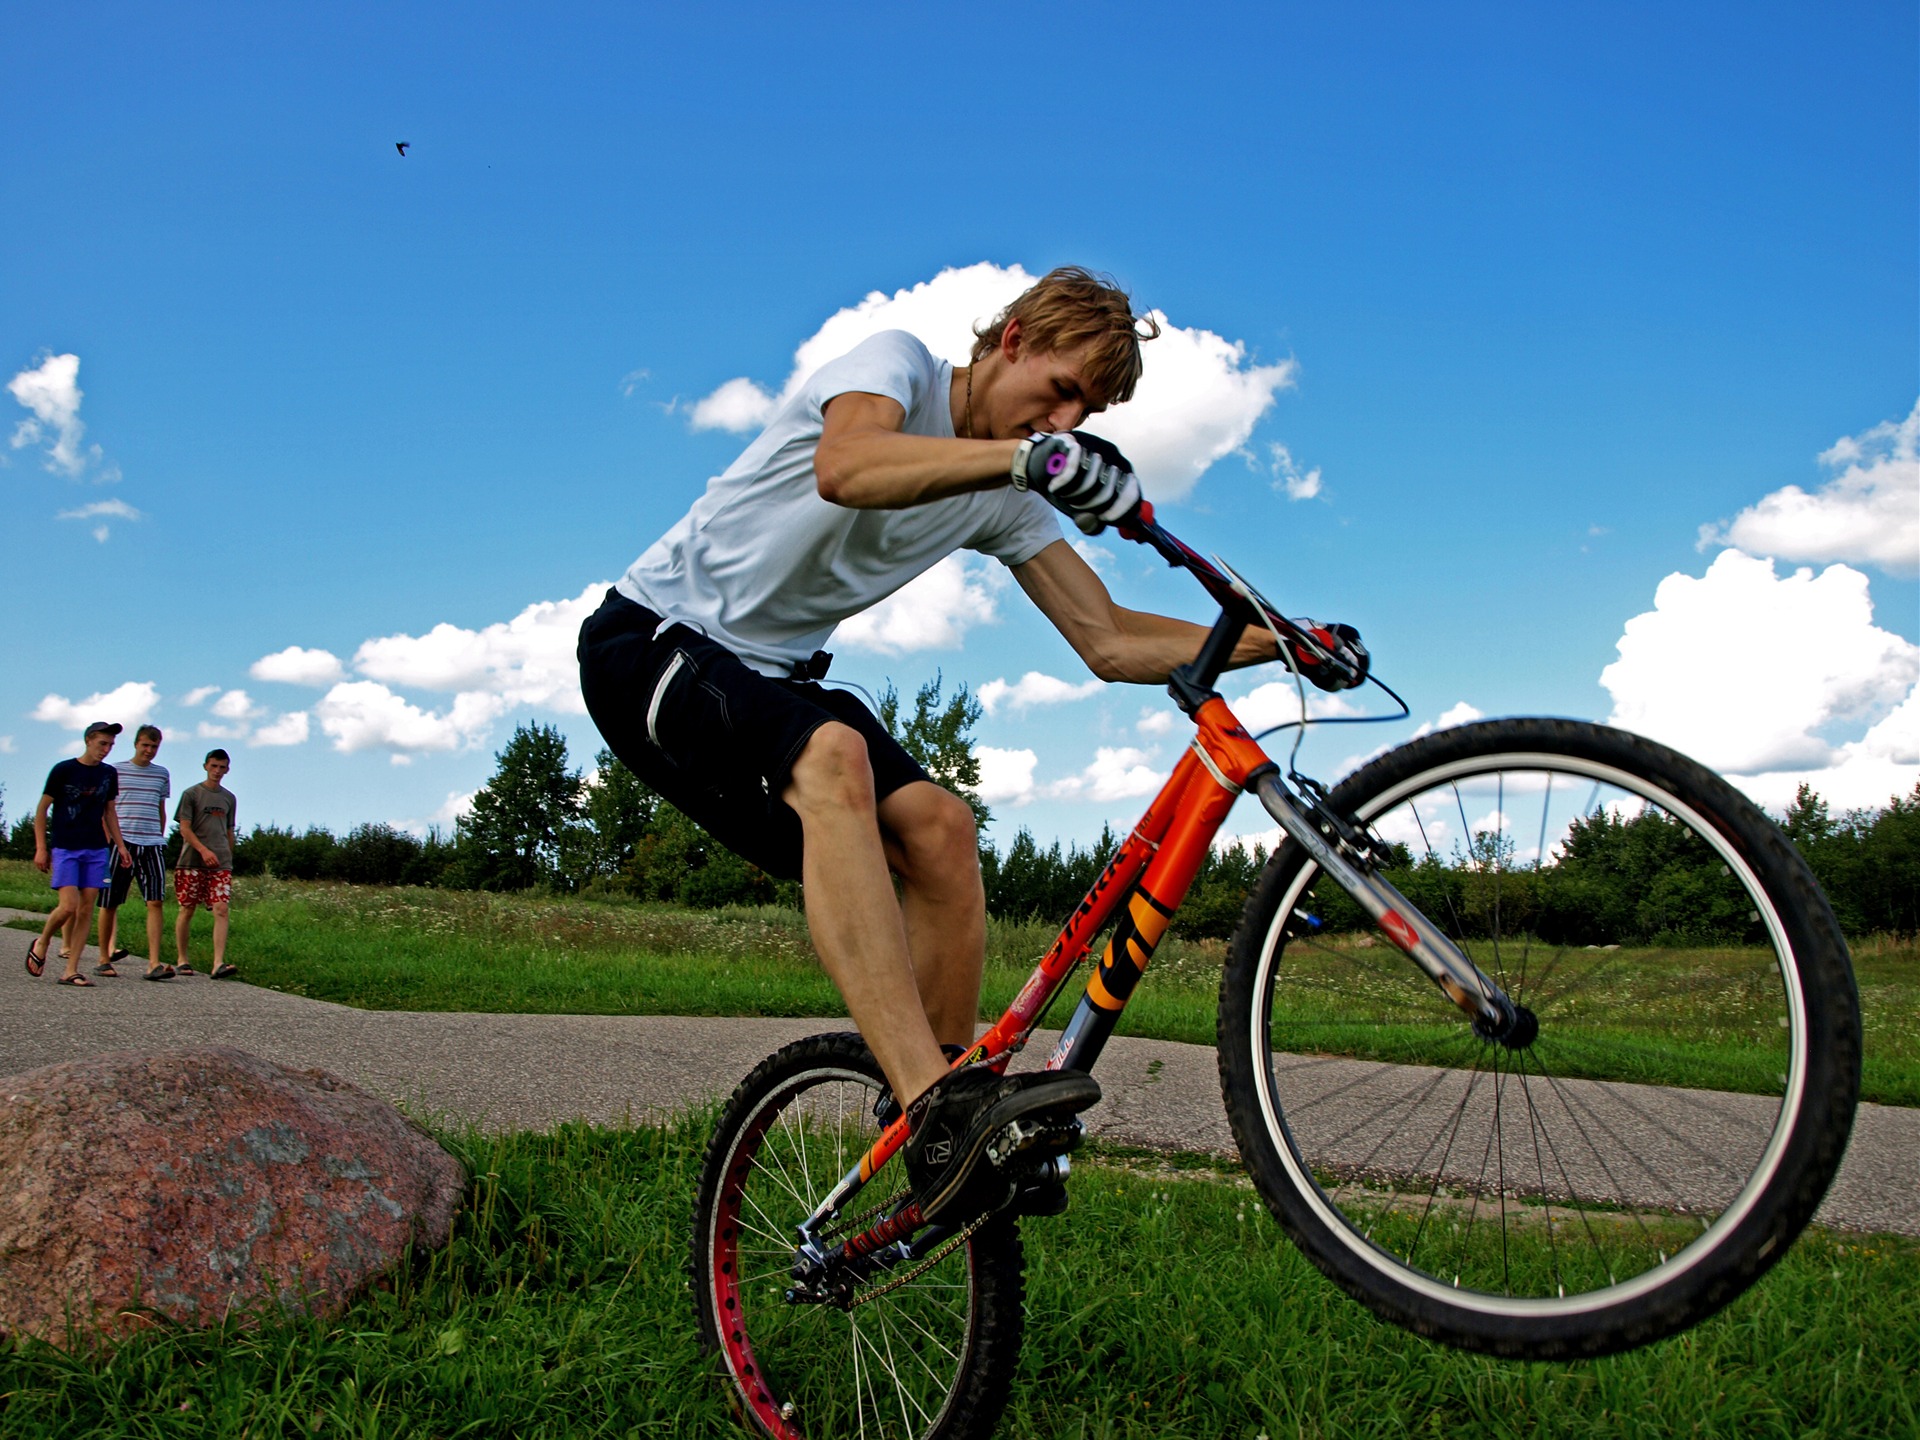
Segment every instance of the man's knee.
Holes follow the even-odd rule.
[[[826,807],[873,809],[875,802],[871,764],[865,739],[854,729],[838,722],[826,722],[814,729],[794,762],[783,798],[801,814]]]
[[[973,811],[965,801],[943,787],[930,782],[916,782],[890,795],[882,805],[883,819],[899,848],[903,871],[910,879],[922,875],[956,876],[978,874],[978,830]]]

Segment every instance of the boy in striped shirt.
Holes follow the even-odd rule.
[[[95,973],[112,977],[115,963],[132,957],[126,948],[116,948],[117,912],[137,883],[146,909],[147,961],[144,979],[159,980],[174,978],[175,969],[161,961],[162,920],[167,871],[163,849],[166,836],[167,801],[170,795],[169,771],[153,762],[164,736],[158,727],[146,723],[137,730],[131,762],[116,764],[119,786],[115,804],[120,827],[132,865],[115,867],[101,902],[99,952],[104,958]]]

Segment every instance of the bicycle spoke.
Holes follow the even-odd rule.
[[[1828,1134],[1846,1122],[1841,1087],[1809,1064],[1809,1053],[1847,1056],[1845,959],[1803,904],[1774,829],[1725,783],[1663,749],[1610,729],[1562,720],[1509,720],[1438,732],[1369,763],[1332,792],[1329,803],[1393,849],[1384,877],[1525,1013],[1499,1041],[1480,1039],[1417,967],[1340,930],[1354,915],[1307,856],[1283,850],[1248,916],[1258,929],[1233,943],[1223,987],[1222,1058],[1236,1137],[1263,1192],[1314,1261],[1390,1319],[1499,1353],[1601,1354],[1710,1312],[1767,1265],[1747,1216],[1797,1228],[1807,1200],[1784,1178],[1809,1173],[1809,1131],[1789,1128],[1798,1117],[1825,1115]],[[1679,1254],[1717,1289],[1679,1287],[1664,1270]],[[1235,1055],[1240,1036],[1267,1041],[1266,1054]],[[1821,949],[1810,957],[1793,949],[1810,932]],[[1330,922],[1310,931],[1296,914]],[[1789,1092],[1790,1072],[1811,1077]]]
[[[1546,782],[1543,793],[1539,831],[1535,852],[1535,870],[1536,876],[1546,868],[1546,836],[1554,775],[1549,770],[1545,775]],[[1524,995],[1527,991],[1527,977],[1532,944],[1532,934],[1528,932],[1523,941],[1523,947],[1515,990],[1516,995]]]
[[[1552,1204],[1548,1189],[1540,1143],[1540,1120],[1528,1082],[1525,1051],[1518,1056],[1518,1070],[1522,1092],[1527,1105],[1529,1134],[1534,1154],[1538,1187],[1545,1207],[1550,1266],[1558,1293],[1563,1299],[1565,1292],[1564,1279],[1560,1269],[1557,1241],[1553,1227]]]

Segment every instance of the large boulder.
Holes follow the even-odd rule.
[[[442,1246],[464,1186],[464,1170],[428,1133],[379,1099],[322,1070],[295,1071],[226,1046],[151,1053],[115,1052],[0,1079],[0,1335],[34,1334],[60,1345],[75,1339],[111,1338],[160,1316],[186,1325],[211,1326],[230,1315],[246,1318],[264,1306],[329,1314],[414,1245]]]

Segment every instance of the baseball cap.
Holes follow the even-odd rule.
[[[122,732],[123,726],[117,723],[97,721],[89,724],[84,731],[83,738],[88,740],[97,733],[107,733],[117,735]]]

